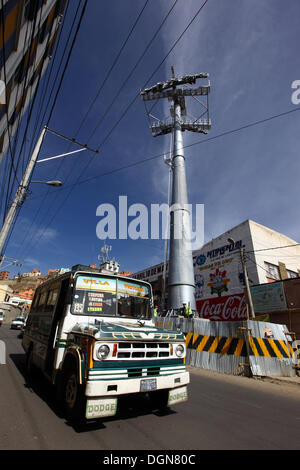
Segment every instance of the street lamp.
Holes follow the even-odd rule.
[[[25,173],[23,179],[20,184],[14,198],[13,202],[7,215],[2,228],[0,232],[0,267],[4,258],[3,249],[5,242],[9,232],[11,226],[16,214],[17,210],[23,203],[25,199],[28,192],[28,188],[30,183],[37,183],[46,184],[51,186],[58,187],[62,186],[62,182],[58,180],[42,181],[33,181],[29,182],[30,172]]]
[[[247,295],[248,304],[250,312],[250,316],[251,318],[255,318],[255,314],[252,299],[249,283],[245,260],[244,248],[240,246],[239,252],[240,250],[240,254],[243,272],[245,283]],[[231,238],[229,238],[227,239],[229,243],[234,245],[235,241]]]
[[[57,180],[52,180],[54,181],[31,181],[31,183],[41,183],[46,184],[52,186],[58,187],[62,186],[63,183],[61,181]]]

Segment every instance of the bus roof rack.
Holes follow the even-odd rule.
[[[78,264],[76,265],[74,265],[71,270],[72,270],[72,273],[79,271],[95,272],[99,273],[101,271],[97,268],[94,268],[89,266]]]

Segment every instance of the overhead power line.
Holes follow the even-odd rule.
[[[109,112],[112,108],[113,104],[115,103],[121,92],[125,87],[140,63],[148,51],[166,22],[179,0],[175,0],[173,4],[165,16],[163,20],[150,40],[142,53],[139,57],[137,61],[123,82],[121,86],[115,95],[113,99],[107,108],[104,113],[98,121],[94,129],[90,135],[88,141],[92,138],[103,121]]]
[[[47,123],[49,123],[56,103],[60,89],[61,89],[63,79],[65,75],[66,70],[68,66],[68,65],[75,42],[78,35],[81,24],[83,18],[87,3],[88,0],[85,0],[84,6],[83,6],[79,20],[76,29],[73,39],[64,68],[60,80],[55,96],[54,101],[51,108],[50,115],[48,119]],[[17,219],[19,212],[18,213],[15,219]],[[51,35],[49,35],[48,40],[50,36]]]
[[[76,136],[79,133],[83,125],[96,102],[105,85],[108,80],[118,61],[129,40],[135,29],[146,7],[150,0],[146,0],[146,1],[134,23],[129,32],[119,51],[116,56],[111,66],[105,76],[98,90],[87,111],[84,116],[78,129],[76,132]]]
[[[47,92],[49,92],[49,85],[52,74],[53,69],[56,64],[56,58],[59,48],[61,37],[64,30],[67,14],[70,3],[68,0],[63,14],[63,19],[59,27],[59,33],[56,41],[55,42],[55,49],[53,54],[51,58],[51,65],[48,66],[45,73],[43,93],[42,91],[39,102],[38,109],[36,113],[37,116],[35,122],[34,129],[32,133],[32,142],[28,154],[28,160],[32,152],[37,137],[45,123],[45,117],[48,107],[50,103],[52,94],[55,87],[56,81],[59,75],[60,69],[64,55],[67,49],[68,42],[71,37],[71,32],[68,36],[68,40],[64,50],[62,56],[55,78],[51,81],[53,82],[52,88],[50,93],[48,93],[49,97],[45,110],[43,115],[42,112]],[[79,2],[74,18],[73,23],[71,27],[72,32],[79,8],[80,4]]]
[[[166,60],[177,45],[180,41],[186,32],[191,26],[209,0],[205,0],[203,4],[202,4],[178,38],[173,44],[169,51],[158,65],[151,75],[143,85],[141,88],[144,89],[147,85],[152,79]],[[105,143],[128,112],[135,102],[140,96],[140,92],[138,92],[133,99],[126,108],[120,117],[111,129],[106,136],[101,142],[98,147],[99,149]]]
[[[185,145],[183,147],[184,149],[199,145],[204,144],[229,135],[236,133],[249,128],[254,127],[278,118],[283,117],[292,113],[300,110],[300,106],[298,108],[274,115],[270,117],[241,126],[221,133],[214,136],[197,141],[191,144]],[[121,167],[113,169],[101,174],[92,176],[67,186],[62,187],[60,192],[77,185],[84,184],[91,181],[102,177],[111,175],[120,171],[126,170],[154,160],[162,157],[169,154],[171,152],[164,152],[159,154],[151,156],[141,160],[127,164]]]
[[[4,8],[4,4],[3,0],[1,0],[1,13],[2,35],[2,43],[3,65],[4,77],[5,89],[5,93],[6,97],[5,102],[6,102],[5,106],[6,108],[5,112],[6,116],[7,128],[9,143],[9,152],[11,160],[11,166],[13,170],[15,177],[18,182],[19,183],[13,157],[11,146],[11,138],[9,125],[8,112],[8,101],[7,88],[8,82],[7,84],[6,64],[6,60],[5,39],[5,27]]]
[[[122,45],[113,63],[105,77],[95,97],[89,107],[88,111],[85,115],[78,129],[75,134],[75,138],[76,138],[86,119],[88,114],[92,109],[104,86],[121,55],[121,54],[125,47],[137,24],[141,17],[149,1],[150,0],[146,0],[144,5],[138,16],[130,30],[130,31]],[[35,215],[32,223],[34,223],[40,211],[43,204],[47,199],[50,190],[48,189],[44,196],[42,201]],[[66,44],[60,63],[56,76],[54,80],[54,84],[56,82],[66,49],[68,48]],[[42,122],[44,120],[49,103],[53,92],[54,86],[53,85],[43,117]],[[80,4],[79,3],[76,11],[71,30],[72,32],[79,9]],[[30,231],[31,227],[30,226],[22,241],[21,246],[22,246]],[[63,160],[62,160],[56,172],[55,176],[58,174],[63,164]],[[48,79],[48,83],[50,78],[53,65],[54,62],[52,62],[51,70]],[[71,31],[68,37],[67,45],[71,35]],[[58,46],[55,51],[55,55],[57,54]],[[37,130],[37,122],[35,127]],[[62,30],[61,28],[60,33],[61,35]],[[32,150],[31,146],[30,153]],[[69,150],[71,147],[69,145]],[[64,18],[65,21],[65,15]]]
[[[78,13],[79,13],[82,0],[78,4],[68,36],[67,42],[65,45],[57,71],[55,77],[52,81],[53,83],[51,91],[49,95],[45,110],[42,116],[42,110],[45,99],[45,94],[44,94],[40,103],[40,107],[37,113],[37,117],[33,134],[32,138],[32,142],[29,150],[28,159],[32,153],[35,142],[37,137],[36,134],[38,130],[40,134],[42,128],[45,124],[45,117],[47,113],[48,108],[50,104],[52,95],[55,89],[57,79],[58,80],[65,55],[68,49],[69,40],[71,39],[73,30],[75,26],[77,18]],[[65,24],[65,20],[67,12],[69,6],[69,2],[67,2],[67,6],[64,15],[63,23],[60,28],[59,37],[57,41],[54,56],[52,59],[51,69],[47,81],[46,90],[48,90],[48,87],[57,52],[63,28]],[[49,188],[44,196],[44,201],[47,197],[49,192]],[[40,208],[39,208],[33,220],[35,220],[39,212]],[[59,167],[61,167],[62,163]],[[43,200],[41,204],[43,204]]]
[[[38,91],[40,83],[43,66],[47,57],[43,54],[42,65],[39,71],[38,80],[36,85],[34,95],[32,99],[32,88],[30,91],[31,94],[27,112],[27,119],[25,128],[20,149],[18,154],[17,161],[17,169],[21,159],[22,153],[25,143],[28,131],[32,113]],[[42,16],[43,6],[40,10],[39,20],[37,28],[36,27],[37,16],[36,14],[33,22],[31,38],[27,53],[36,54],[36,50],[32,50],[32,45],[33,47],[35,37],[39,34]],[[26,67],[26,71],[25,76],[23,79],[23,89],[21,101],[21,109],[25,104],[27,96],[28,86],[27,81],[30,67]],[[18,138],[22,109],[20,111],[18,125],[18,130],[16,135],[16,139]],[[49,33],[47,41],[46,48],[47,49],[49,42],[53,26],[53,22]],[[12,183],[9,194],[9,200],[12,195],[13,189],[13,185]],[[9,201],[8,199],[6,207],[6,212],[8,211],[9,205]],[[15,141],[14,153],[16,151],[17,145],[17,141]],[[35,55],[34,60],[34,66],[35,68],[36,55]],[[38,7],[36,4],[36,13]],[[28,56],[28,62],[30,59]]]
[[[236,128],[228,131],[223,132],[215,136],[201,140],[185,146],[182,148],[187,148],[191,147],[212,141],[225,136],[230,135],[249,128],[254,127],[272,120],[286,116],[292,113],[300,110],[300,107],[294,109],[280,113],[274,115],[254,122]],[[148,162],[162,157],[169,152],[165,152],[160,154],[152,156],[147,158],[109,171],[101,174],[92,176],[83,180],[77,182],[71,185],[61,188],[60,192],[91,181],[99,178],[111,175],[120,171],[126,170]],[[54,219],[57,213],[62,207],[61,205],[45,228],[41,235],[41,237]],[[70,194],[70,191],[67,196],[67,198]],[[63,202],[66,202],[66,197],[65,199]]]
[[[183,31],[178,38],[173,44],[169,51],[165,56],[145,83],[142,88],[146,88],[147,85],[171,53],[178,43],[182,38],[186,32],[191,26],[209,0],[205,0],[189,22]],[[43,234],[52,222],[65,203],[69,197],[73,189],[79,181],[81,176],[86,170],[90,165],[94,158],[94,155],[81,172],[78,177],[75,183],[70,186],[70,190],[52,217],[39,238],[39,241],[43,236]],[[129,110],[140,95],[138,92],[130,103],[112,128],[100,144],[97,149],[99,150],[104,144],[128,112]],[[175,2],[171,8],[175,6],[176,2]]]
[[[3,172],[3,189],[6,183],[7,188],[5,197],[2,197],[1,206],[3,209],[3,222],[4,224],[5,215],[7,211],[7,206],[9,198],[10,190],[11,178],[13,171],[12,165],[9,170],[9,158],[5,158],[6,162],[5,168]],[[26,52],[26,48],[28,35],[29,31],[29,27],[31,24],[31,31],[33,28],[33,24],[27,22],[24,42],[22,52],[22,57],[24,57]],[[14,138],[13,157],[15,157],[16,149],[20,127],[19,126],[21,117],[21,113],[19,113],[17,130]],[[14,110],[16,107],[18,102],[19,96],[19,91],[21,84],[18,80],[14,105]],[[22,100],[24,95],[24,86],[22,89]],[[16,172],[17,172],[18,164],[20,162],[17,162]],[[12,184],[12,188],[15,181],[15,177]],[[8,106],[8,103],[5,104]]]
[[[275,277],[270,274],[268,270],[260,265],[255,261],[251,258],[245,254],[245,258],[252,262],[254,264],[259,267],[266,272],[269,276],[270,277],[275,280],[278,280]]]
[[[300,246],[300,243],[296,243],[296,244],[287,245],[283,246],[272,247],[266,248],[256,250],[252,250],[246,252],[248,253],[255,253],[265,251],[275,250],[280,249],[293,247],[298,246]]]
[[[75,138],[77,137],[88,115],[91,111],[95,103],[104,87],[104,86],[112,72],[118,61],[127,43],[138,23],[146,7],[150,0],[146,0],[146,1],[142,9],[136,19],[120,49],[110,68],[107,73],[90,105],[88,110],[81,122],[81,123],[75,134]],[[34,220],[35,221],[40,211],[41,207],[46,200],[50,190],[48,189],[46,193],[43,197],[43,199],[35,215]],[[56,171],[55,176],[58,174],[61,169],[63,164],[63,160],[62,160]],[[79,4],[71,28],[72,31],[79,9]],[[53,90],[53,87],[48,100],[46,109],[48,107]],[[66,49],[66,45],[59,67],[60,68]],[[54,82],[56,82],[59,71],[58,69]],[[68,173],[67,180],[70,176],[72,172]],[[44,123],[44,118],[46,114],[46,110],[42,120]],[[51,71],[48,78],[48,82],[51,75]],[[27,233],[23,240],[22,245],[27,235]],[[67,40],[71,37],[70,33]],[[58,49],[56,48],[55,55]],[[71,145],[68,148],[70,151]],[[53,67],[53,61],[52,64]]]
[[[86,141],[89,142],[106,115],[107,115],[113,104],[116,100],[122,90],[128,82],[136,68],[143,58],[161,29],[170,15],[179,0],[175,0],[175,1],[164,18],[160,25],[154,34],[141,55],[136,63],[124,81],[121,87],[115,95],[110,105],[109,105],[101,119],[96,126],[94,130],[90,136]],[[122,46],[115,60],[98,91],[96,97],[93,101],[89,109],[91,110],[96,98],[97,98],[102,90],[104,85],[116,63],[116,59],[120,57],[120,55],[133,31],[133,30],[141,16],[148,2],[147,0],[143,8],[133,26],[130,31],[130,32]],[[83,174],[93,161],[94,157],[92,157],[87,163],[86,165],[79,175],[78,180],[82,174]],[[82,125],[85,120],[87,115],[86,114],[76,134],[77,135]],[[72,170],[68,175],[67,179],[71,176]],[[97,150],[100,150],[101,144],[99,145]],[[149,78],[147,82],[151,79]]]
[[[58,97],[66,72],[75,44],[81,26],[85,11],[87,6],[88,0],[85,0],[79,19],[74,36],[72,42],[67,58],[61,77],[59,83],[54,100],[54,101],[51,108],[50,114],[48,118],[47,125],[48,126],[51,120],[53,113]]]

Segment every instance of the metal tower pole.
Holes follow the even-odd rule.
[[[188,197],[185,166],[185,158],[183,148],[182,132],[186,130],[206,134],[210,127],[210,119],[202,119],[203,115],[208,118],[208,96],[211,85],[201,86],[195,89],[187,88],[176,88],[180,85],[188,85],[196,83],[196,79],[208,78],[208,74],[204,73],[193,75],[187,75],[180,78],[176,78],[172,67],[172,79],[165,82],[161,82],[140,92],[144,102],[166,98],[173,103],[171,110],[172,122],[155,118],[151,113],[153,106],[147,116],[156,120],[150,127],[153,136],[159,136],[174,132],[174,138],[172,164],[172,198],[170,210],[170,246],[168,292],[168,309],[177,315],[185,303],[190,306],[192,312],[196,311],[194,275],[191,241],[190,213],[188,207]],[[191,121],[186,120],[185,96],[193,97],[203,106],[202,113],[198,118]],[[206,96],[206,104],[201,103],[195,96]]]
[[[181,105],[174,96],[174,139],[173,162],[172,169],[173,173],[172,196],[170,214],[170,247],[169,270],[168,293],[168,309],[176,312],[181,309],[184,302],[191,307],[192,311],[196,311],[194,274],[191,244],[190,214],[187,207],[188,203],[188,198],[184,155],[181,124]]]

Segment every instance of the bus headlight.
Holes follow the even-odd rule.
[[[175,347],[175,352],[176,356],[181,358],[184,357],[185,353],[185,349],[184,345],[180,344],[176,346]]]
[[[102,345],[100,345],[96,351],[96,356],[99,360],[103,360],[106,359],[109,354],[110,350],[109,346],[104,344]]]

